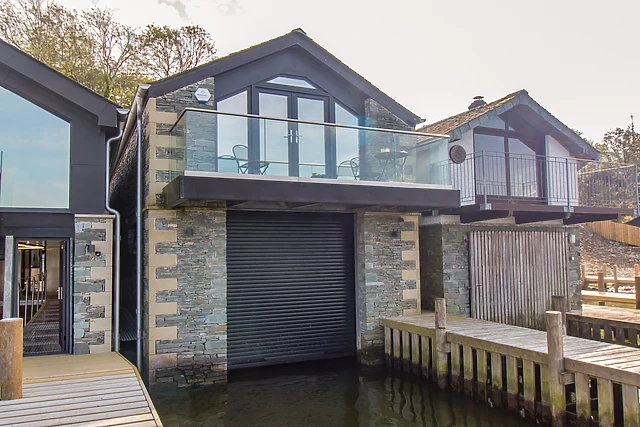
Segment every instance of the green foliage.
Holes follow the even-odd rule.
[[[128,106],[139,83],[164,78],[176,73],[184,71],[211,60],[215,57],[215,45],[207,31],[197,26],[186,26],[178,29],[151,25],[143,29],[133,28],[115,21],[112,11],[95,8],[82,12],[68,9],[52,1],[42,0],[0,0],[0,37],[39,60],[97,93],[121,105]]]
[[[640,165],[640,135],[635,130],[633,122],[625,129],[618,127],[607,132],[604,136],[602,143],[596,144],[596,148],[601,152],[601,159],[607,161],[633,164]]]

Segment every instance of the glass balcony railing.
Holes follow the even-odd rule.
[[[317,123],[298,120],[270,118],[205,110],[186,109],[171,130],[170,166],[173,177],[188,173],[205,173],[209,172],[280,177],[292,177],[356,181],[372,181],[440,185],[450,185],[450,174],[443,174],[440,164],[448,158],[447,135],[431,135],[423,133],[351,126],[329,123]]]

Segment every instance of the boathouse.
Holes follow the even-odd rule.
[[[433,311],[435,298],[445,298],[448,313],[536,329],[545,329],[544,312],[551,309],[551,295],[566,296],[568,309],[579,309],[581,304],[580,251],[579,232],[573,225],[587,222],[616,219],[623,215],[636,217],[638,212],[638,179],[637,166],[599,161],[599,154],[592,146],[535,101],[524,89],[489,103],[479,96],[461,113],[419,128],[423,132],[449,134],[447,151],[454,154],[462,151],[464,161],[451,161],[444,167],[453,188],[460,190],[460,206],[423,213],[420,223],[421,292],[423,309]]]
[[[112,256],[113,218],[105,209],[106,185],[105,150],[108,139],[118,135],[119,114],[115,105],[0,39],[0,122],[3,132],[0,144],[0,269],[3,273],[0,282],[0,304],[3,318],[20,317],[24,322],[24,355],[65,353],[82,354],[108,352],[112,351]]]

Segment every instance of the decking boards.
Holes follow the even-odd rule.
[[[23,374],[23,398],[9,401],[0,401],[0,426],[34,427],[73,426],[88,426],[92,427],[113,426],[141,427],[146,426],[162,427],[162,425],[151,400],[135,368],[123,357],[116,353],[106,353],[87,355],[60,355],[29,357],[24,359]]]
[[[493,348],[496,353],[525,359],[542,364],[547,364],[546,332],[480,320],[447,315],[447,335],[451,337],[450,341],[490,350]],[[619,345],[573,337],[565,335],[564,342],[565,366],[567,370],[581,372],[590,375],[640,387],[640,349],[625,347]],[[381,319],[381,325],[431,337],[435,337],[435,314],[430,313],[414,316],[397,318]]]

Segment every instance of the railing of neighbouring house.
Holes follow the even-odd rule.
[[[45,303],[46,295],[46,291],[44,281],[32,279],[25,283],[25,286],[21,294],[19,303],[21,312],[23,316],[24,325],[27,325],[34,317]]]
[[[547,156],[484,151],[468,154],[466,160],[459,164],[454,164],[447,160],[440,163],[441,175],[450,174],[453,188],[461,190],[461,203],[465,205],[495,201],[526,201],[543,204],[567,207],[570,212],[573,207],[581,206],[586,207],[638,209],[638,174],[636,165]]]

